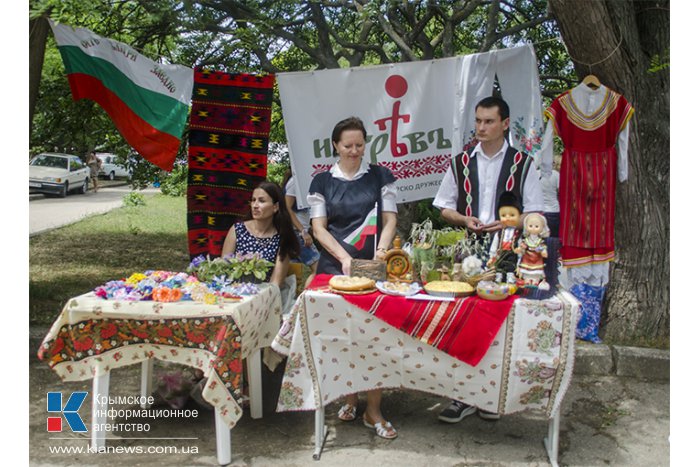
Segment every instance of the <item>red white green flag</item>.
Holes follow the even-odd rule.
[[[194,70],[180,65],[159,64],[145,57],[126,44],[99,36],[84,28],[74,28],[49,21],[63,60],[74,100],[86,98],[95,101],[107,112],[126,141],[142,156],[164,170],[171,170],[173,166],[187,118],[193,85]]]
[[[344,239],[344,242],[352,245],[359,250],[363,249],[366,240],[368,236],[376,235],[377,231],[377,208],[376,205],[367,215],[362,225],[361,225]]]

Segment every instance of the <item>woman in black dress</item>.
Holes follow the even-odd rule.
[[[366,131],[361,119],[350,117],[337,123],[332,133],[334,151],[339,157],[337,163],[327,172],[316,175],[311,182],[308,198],[314,236],[322,246],[317,272],[321,274],[350,274],[350,266],[352,258],[369,259],[384,259],[396,232],[397,214],[395,178],[388,169],[363,161],[366,136]],[[367,391],[367,408],[363,416],[363,422],[383,438],[392,439],[398,435],[391,424],[383,418],[380,407],[381,390]],[[354,234],[360,229],[370,213],[377,208],[377,241],[353,242]],[[357,394],[348,396],[338,415],[341,420],[350,421],[356,418],[358,399]]]

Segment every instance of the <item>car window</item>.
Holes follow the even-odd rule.
[[[84,167],[84,165],[80,159],[76,158],[71,158],[70,165],[70,169],[71,171],[75,171],[80,169]]]
[[[68,158],[59,156],[45,155],[39,155],[30,161],[30,165],[36,166],[57,168],[66,169],[68,168]]]

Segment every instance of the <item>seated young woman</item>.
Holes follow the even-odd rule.
[[[253,191],[250,203],[250,218],[242,222],[235,223],[230,229],[224,241],[222,252],[222,256],[238,253],[257,253],[275,265],[267,274],[266,280],[281,288],[288,272],[290,258],[299,256],[300,245],[294,230],[282,191],[279,186],[271,182],[263,181]]]

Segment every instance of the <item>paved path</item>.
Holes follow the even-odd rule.
[[[443,398],[413,391],[386,391],[382,403],[383,412],[399,430],[399,438],[393,441],[381,440],[359,422],[340,422],[334,415],[340,403],[331,403],[326,411],[330,431],[325,450],[319,463],[312,460],[314,425],[312,412],[275,413],[275,407],[282,373],[281,368],[273,374],[263,369],[264,418],[253,421],[246,412],[232,433],[232,466],[338,467],[363,466],[439,467],[444,466],[493,466],[544,467],[549,465],[542,441],[546,434],[547,422],[540,413],[523,413],[505,416],[498,422],[485,421],[474,415],[453,426],[439,422],[436,415],[446,402]],[[559,460],[561,466],[669,466],[669,380],[647,380],[614,376],[576,375],[563,402]],[[46,392],[92,391],[91,381],[64,383],[36,356],[41,332],[37,332],[30,341],[29,379],[30,383],[29,419],[30,465],[45,466],[174,466],[217,465],[213,413],[200,408],[196,418],[115,418],[111,423],[149,423],[150,431],[141,433],[116,432],[109,434],[107,444],[114,451],[104,454],[50,452],[57,447],[85,449],[89,442],[89,434],[62,433],[70,439],[55,440],[46,430]],[[110,393],[114,396],[133,396],[139,393],[139,367],[133,366],[112,371]],[[128,453],[127,449],[143,448],[157,447],[161,453]],[[90,402],[79,409],[84,421],[90,421]],[[163,370],[162,363],[156,363],[156,374]],[[166,448],[177,448],[176,452],[162,453]],[[170,440],[162,438],[195,438],[188,440]],[[113,407],[120,409],[138,407],[125,405]],[[159,439],[132,439],[140,436]]]
[[[105,186],[96,193],[90,192],[86,194],[71,194],[64,198],[53,198],[39,197],[29,202],[29,236],[34,235],[55,228],[73,223],[93,214],[104,213],[122,206],[123,196],[132,191],[131,187],[126,185],[119,186]],[[150,188],[138,191],[145,194],[159,193],[159,189]]]

